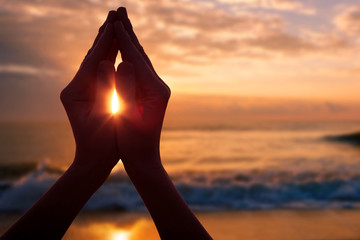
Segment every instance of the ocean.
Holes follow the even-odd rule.
[[[359,139],[340,137],[360,131],[360,122],[249,122],[239,123],[237,127],[189,127],[185,128],[167,127],[162,131],[161,152],[164,165],[179,191],[191,208],[201,212],[242,210],[297,209],[360,209],[360,150]],[[64,122],[34,122],[10,123],[2,122],[0,126],[0,213],[21,213],[27,209],[49,188],[71,163],[74,155],[74,142],[69,124]],[[93,196],[84,208],[84,212],[111,210],[128,212],[146,209],[119,162],[107,181]]]

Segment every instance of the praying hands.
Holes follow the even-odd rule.
[[[181,197],[171,181],[162,165],[159,149],[161,130],[166,109],[170,94],[170,89],[157,74],[148,57],[137,39],[125,8],[120,8],[116,11],[110,11],[94,42],[74,78],[61,93],[61,100],[67,113],[73,132],[76,144],[76,150],[74,160],[70,167],[58,180],[0,239],[61,239],[76,216],[88,200],[105,181],[116,164],[121,159],[128,175],[142,198],[154,221],[162,239],[212,239]],[[115,88],[122,103],[122,109],[116,113],[112,113],[109,106],[110,97]],[[119,51],[123,61],[117,66],[116,71],[114,66],[116,57]]]

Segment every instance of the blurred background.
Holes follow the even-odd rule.
[[[153,0],[129,1],[101,0],[58,1],[52,0],[0,0],[0,233],[4,231],[49,188],[71,163],[74,155],[74,142],[67,118],[59,99],[60,92],[72,79],[95,37],[109,10],[125,5],[139,39],[158,73],[172,90],[162,135],[161,151],[164,164],[181,194],[215,239],[360,239],[360,231],[357,226],[360,219],[360,59],[360,6],[358,1],[312,0],[299,1],[289,0]],[[120,163],[103,187],[93,196],[70,228],[64,239],[158,239],[155,227]]]

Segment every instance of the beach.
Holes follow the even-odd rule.
[[[360,123],[277,123],[240,125],[236,128],[219,127],[215,128],[164,129],[161,141],[161,151],[164,165],[180,194],[196,214],[214,239],[226,239],[292,240],[296,239],[317,240],[347,240],[360,239],[359,223],[360,219],[360,151],[356,141],[356,135],[345,135],[357,132],[360,128]],[[61,175],[71,163],[74,148],[71,130],[67,123],[0,123],[0,150],[1,154],[0,169],[0,232],[4,232],[21,214],[31,207]],[[65,235],[64,239],[109,239],[114,240],[159,239],[156,229],[142,201],[125,172],[120,162],[103,186],[92,196]]]
[[[225,240],[238,240],[242,239],[263,240],[353,240],[360,239],[360,230],[359,226],[360,218],[360,210],[264,210],[260,211],[234,211],[208,212],[196,213],[202,223],[214,239]],[[75,220],[63,238],[65,240],[97,239],[110,240],[121,240],[160,239],[157,233],[155,226],[146,212],[119,213],[113,212],[96,212],[91,213],[81,213]],[[2,214],[0,217],[0,229],[2,233],[18,216],[13,214],[9,215]]]

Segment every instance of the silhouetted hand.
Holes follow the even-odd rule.
[[[71,124],[76,144],[76,152],[74,165],[84,169],[95,169],[97,175],[104,173],[105,178],[110,173],[111,169],[115,166],[119,159],[117,151],[114,120],[109,110],[109,96],[111,96],[111,90],[114,89],[114,76],[115,74],[114,65],[117,49],[113,50],[114,37],[113,32],[113,22],[116,18],[115,11],[111,11],[104,25],[100,28],[99,33],[92,47],[85,58],[74,78],[65,89],[61,92],[61,100],[65,108]]]
[[[104,182],[119,159],[117,148],[114,118],[112,118],[108,107],[110,93],[114,86],[114,70],[113,66],[118,49],[114,44],[113,22],[116,18],[116,12],[111,10],[103,26],[101,27],[92,47],[88,53],[71,83],[61,92],[61,99],[68,115],[73,131],[76,143],[76,155],[73,163],[67,170],[37,202],[3,235],[0,239],[61,239],[75,217],[88,200]],[[112,81],[107,81],[112,78]]]
[[[134,33],[129,19],[124,8],[119,8],[117,12],[117,16],[120,21],[116,21],[114,24],[115,37],[124,62],[118,65],[116,76],[116,88],[124,103],[124,111],[117,116],[117,143],[120,156],[127,170],[140,165],[150,167],[160,164],[158,156],[159,154],[159,144],[164,115],[170,95],[170,89],[158,76],[152,66],[149,59],[140,45]]]
[[[116,88],[125,103],[123,112],[116,116],[117,140],[119,155],[132,182],[141,196],[151,215],[162,239],[212,239],[181,197],[162,165],[160,156],[159,147],[160,138],[164,115],[170,95],[170,89],[157,75],[149,59],[138,41],[126,12],[125,8],[118,8],[117,13],[117,20],[114,24],[114,31],[117,44],[122,56],[123,62],[118,66],[116,74]]]
[[[97,189],[103,184],[120,157],[130,178],[137,189],[153,218],[162,239],[212,239],[181,197],[161,164],[159,149],[160,135],[164,116],[170,94],[170,90],[167,86],[158,76],[136,37],[126,13],[125,8],[119,8],[116,12],[111,10],[105,23],[100,29],[93,46],[89,51],[75,77],[61,93],[61,99],[68,115],[74,134],[76,145],[75,160],[69,168],[43,196],[3,235],[0,239],[60,239],[80,210]],[[117,90],[125,103],[123,112],[115,115],[110,114],[109,100],[115,83]],[[123,60],[115,73],[114,64],[119,49]]]

